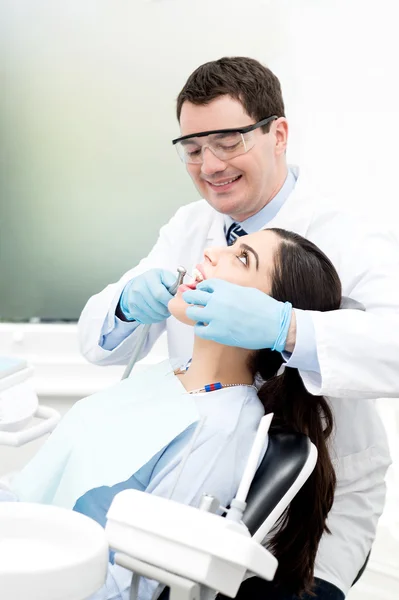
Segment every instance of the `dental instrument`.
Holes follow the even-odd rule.
[[[122,376],[122,380],[128,378],[133,368],[137,361],[148,334],[151,324],[144,324],[141,333],[128,364]],[[170,294],[174,296],[177,292],[178,288],[182,283],[184,278],[187,273],[186,269],[180,265],[177,269],[178,273],[177,278],[175,282],[168,290]]]

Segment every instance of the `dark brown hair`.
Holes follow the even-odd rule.
[[[222,95],[227,95],[241,102],[247,114],[257,122],[267,117],[275,115],[279,117],[285,116],[283,99],[279,80],[270,70],[254,59],[245,57],[225,57],[218,60],[206,63],[197,68],[189,77],[177,99],[177,117],[180,122],[182,104],[186,101],[199,105],[205,105]],[[270,122],[262,129],[267,132],[270,126]]]
[[[273,412],[274,416],[270,432],[298,432],[306,434],[315,445],[318,451],[316,467],[311,475],[280,519],[268,546],[279,562],[275,580],[294,593],[311,592],[315,557],[322,534],[328,530],[326,523],[327,516],[332,506],[336,481],[335,473],[327,447],[327,440],[333,430],[333,415],[326,399],[321,396],[314,396],[307,391],[297,369],[286,367],[282,374],[277,374],[283,363],[282,354],[269,350],[262,350],[254,355],[253,372],[259,374],[265,382],[259,391],[259,396],[265,408],[266,413]],[[297,309],[320,311],[336,310],[341,306],[341,284],[336,270],[325,254],[311,242],[294,233],[279,229],[271,229],[281,240],[275,259],[271,296],[278,300],[290,302]]]

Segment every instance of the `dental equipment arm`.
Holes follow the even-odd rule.
[[[226,515],[226,519],[240,523],[247,505],[246,501],[249,490],[258,468],[263,449],[266,441],[268,433],[274,414],[270,412],[261,419],[253,445],[235,498],[231,501],[231,506]]]
[[[55,409],[40,405],[32,416],[42,421],[26,429],[18,431],[0,431],[0,445],[19,447],[52,432],[60,421],[60,414]]]
[[[24,360],[8,357],[10,358],[0,358],[0,445],[19,447],[48,433],[52,432],[60,420],[59,412],[51,408],[39,405],[38,399],[34,390],[26,380],[33,374],[33,369],[27,366]],[[30,424],[34,418],[41,419],[40,423]]]
[[[122,376],[122,380],[128,378],[140,354],[148,334],[151,324],[144,324],[141,332],[133,351],[132,355],[126,368]],[[177,278],[173,285],[168,288],[168,290],[171,295],[175,295],[179,286],[181,285],[186,274],[186,269],[180,265],[177,270],[178,274]]]

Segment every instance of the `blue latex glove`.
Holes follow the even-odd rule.
[[[167,306],[172,297],[167,288],[172,286],[176,280],[176,275],[171,272],[161,269],[151,269],[128,282],[123,290],[120,301],[120,307],[123,313],[128,320],[132,321],[134,320],[142,324],[151,324],[163,321],[171,315]]]
[[[210,279],[199,283],[196,289],[184,292],[183,297],[186,303],[198,305],[188,307],[186,311],[187,317],[198,322],[195,326],[195,334],[204,339],[212,340],[225,345],[242,347],[249,349],[258,349],[269,348],[280,352],[284,351],[292,313],[292,306],[289,302],[283,303],[254,288],[244,287],[221,280],[215,279]]]

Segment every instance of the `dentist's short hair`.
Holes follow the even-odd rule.
[[[177,99],[177,117],[179,122],[183,103],[187,101],[199,105],[204,105],[221,96],[227,95],[241,102],[247,114],[257,122],[270,116],[285,117],[285,111],[280,81],[271,70],[254,59],[246,57],[225,57],[218,60],[206,63],[197,68],[189,77]],[[270,123],[263,128],[266,133],[270,127]]]

